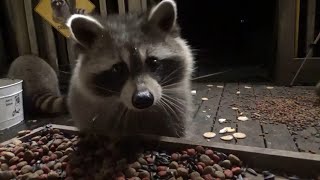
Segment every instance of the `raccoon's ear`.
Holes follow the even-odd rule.
[[[73,39],[82,46],[86,48],[90,48],[96,41],[99,38],[103,35],[103,27],[97,20],[92,17],[86,15],[74,14],[68,20],[66,24],[69,28]]]
[[[172,30],[176,23],[177,17],[177,9],[176,4],[174,0],[162,0],[161,2],[151,9],[148,18],[149,23],[156,26],[162,30],[166,32],[170,32]]]

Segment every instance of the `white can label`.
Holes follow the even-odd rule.
[[[23,101],[22,92],[19,92],[9,96],[0,98],[0,123],[3,122],[7,121],[23,114]]]

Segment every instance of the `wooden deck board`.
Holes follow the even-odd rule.
[[[227,135],[227,133],[225,134],[219,134],[220,130],[225,127],[229,127],[236,128],[236,123],[235,125],[236,119],[236,111],[231,109],[231,108],[236,102],[237,95],[236,94],[237,88],[237,83],[228,83],[224,86],[222,95],[217,114],[217,116],[214,122],[213,128],[213,132],[217,133],[217,137],[213,140],[216,142],[222,142],[230,144],[234,144],[236,140],[229,141],[225,141],[220,139],[221,136]],[[217,120],[221,118],[227,119],[227,122],[222,124]]]
[[[201,93],[198,96],[198,92],[197,90],[197,95],[193,98],[197,98],[196,102],[199,98],[201,101],[200,105],[194,105],[197,106],[195,107],[200,106],[198,109],[192,122],[188,124],[187,134],[186,139],[193,140],[202,141],[206,141],[206,140],[203,136],[202,137],[203,133],[212,131],[213,118],[217,115],[216,114],[218,107],[220,99],[222,93],[222,89],[214,88],[209,88],[205,85],[203,84],[193,88],[195,89],[199,89]],[[201,98],[204,97],[208,97],[208,96],[212,97],[207,101],[202,101]]]
[[[197,95],[193,96],[193,103],[196,105],[200,105],[202,103],[202,99],[200,98],[205,97],[206,97],[208,93],[208,86],[207,88],[206,84],[202,83],[196,83],[192,84],[192,90],[196,90],[196,94]]]
[[[286,125],[282,124],[263,124],[263,128],[266,141],[266,144],[267,148],[278,149],[284,150],[297,151],[298,150],[292,137]],[[272,90],[268,90],[271,96],[274,97],[283,97],[287,96],[286,92],[283,88],[278,86],[274,86]]]
[[[267,147],[273,149],[287,150],[294,151],[298,151],[298,150],[294,142],[292,137],[289,132],[285,124],[264,124],[263,127],[264,130]]]
[[[248,136],[244,139],[239,139],[236,144],[242,145],[260,147],[265,147],[264,140],[263,136],[260,136],[263,134],[259,120],[253,119],[251,115],[255,112],[256,105],[255,102],[254,90],[251,84],[245,84],[239,83],[239,88],[240,94],[238,94],[238,101],[239,107],[241,112],[243,112],[243,115],[248,117],[250,119],[247,121],[243,121],[245,122],[239,121],[237,123],[237,131],[240,132],[244,133]]]
[[[314,127],[310,127],[306,129],[297,133],[297,135],[294,135],[295,139],[296,142],[300,151],[305,152],[316,153],[320,154],[320,138],[313,136],[317,133],[317,129],[314,128]]]
[[[318,133],[316,128],[312,127],[309,127],[304,130],[295,132],[295,134],[291,136],[294,138],[294,139],[298,147],[298,150],[304,152],[316,153],[320,153],[320,138],[315,137],[315,134]],[[315,88],[310,87],[308,88],[304,88],[303,86],[300,86],[296,87],[282,87],[283,91],[286,92],[285,95],[285,97],[289,97],[302,95],[308,93],[313,93],[314,89]]]

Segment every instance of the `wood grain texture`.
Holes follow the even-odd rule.
[[[108,0],[99,0],[100,10],[100,14],[105,17],[106,15],[107,17],[107,6],[106,1]]]
[[[141,0],[141,3],[142,11],[145,11],[143,12],[147,11],[148,7],[147,6],[147,0]]]
[[[288,66],[294,57],[294,44],[295,31],[296,7],[296,3],[293,3],[292,0],[282,0],[277,2],[278,18],[279,24],[278,22],[277,38],[278,36],[277,45],[276,66],[275,73],[276,81],[280,84],[289,84],[291,79],[293,78],[292,74],[289,72],[293,70],[294,67]]]
[[[30,0],[24,0],[25,13],[27,25],[29,38],[30,43],[30,47],[31,53],[35,55],[39,55],[39,51],[37,42],[37,38],[34,21],[33,12],[32,1]]]
[[[297,148],[293,139],[286,125],[282,124],[263,124],[264,138],[265,136],[266,144],[267,148],[277,149],[286,150],[297,151]],[[272,85],[273,89],[260,88],[261,89],[257,88],[255,91],[256,93],[261,95],[264,96],[269,96],[277,98],[278,97],[282,97],[286,96],[285,91],[282,87],[278,86],[273,86]]]
[[[214,122],[214,125],[213,132],[217,133],[217,137],[214,140],[214,142],[222,142],[230,144],[234,144],[235,140],[234,139],[230,141],[225,141],[220,139],[221,136],[227,135],[227,134],[219,134],[219,131],[225,127],[229,127],[236,128],[236,115],[237,115],[236,111],[231,108],[236,105],[237,97],[236,93],[238,89],[238,84],[236,83],[226,83],[228,84],[224,84],[224,86],[223,91],[218,110],[217,111],[217,116]],[[226,123],[221,124],[218,120],[220,118],[227,119]]]
[[[315,38],[315,27],[316,9],[316,0],[308,0],[307,3],[307,19],[306,36],[306,45],[305,52],[307,52],[310,48],[310,44],[312,44]],[[311,52],[312,54],[313,54],[313,52]]]
[[[205,95],[205,97],[212,97],[207,101],[202,101],[202,102],[199,106],[198,110],[192,122],[191,122],[187,131],[188,136],[186,138],[190,140],[194,139],[200,141],[205,141],[207,140],[203,137],[203,133],[208,132],[212,132],[213,128],[213,122],[216,116],[217,111],[219,104],[222,92],[222,89],[219,89],[215,87],[209,88],[204,84],[203,84],[199,86],[200,90],[201,88],[207,90]],[[201,99],[201,96],[199,97],[200,96],[196,97]],[[213,138],[212,141],[215,141],[215,138]]]
[[[71,39],[66,39],[66,44],[67,48],[68,58],[71,69],[73,69],[76,64],[76,60],[77,58],[73,48],[73,43]]]
[[[248,117],[249,121],[237,121],[237,131],[246,134],[246,138],[244,139],[239,139],[236,144],[243,145],[258,147],[265,147],[262,129],[259,120],[253,118],[252,114],[255,113],[256,106],[255,102],[254,87],[249,83],[243,84],[245,83],[239,83],[239,87],[238,89],[240,93],[239,95],[238,93],[238,102],[240,110],[243,114],[243,116],[244,116]]]
[[[263,127],[266,141],[267,147],[267,148],[283,150],[298,151],[298,150],[293,140],[293,138],[289,132],[285,124],[264,124]]]
[[[55,70],[57,74],[59,74],[58,59],[57,51],[56,47],[56,43],[51,25],[47,23],[43,18],[41,21],[44,34],[43,32],[43,34],[45,41],[45,49],[47,57],[47,61],[50,66]]]
[[[18,49],[19,55],[23,55],[28,54],[31,52],[30,48],[30,44],[27,26],[26,18],[25,13],[24,2],[20,0],[7,0],[6,2],[9,15],[11,21],[14,28],[13,31],[14,29],[15,38]]]
[[[141,0],[128,0],[128,11],[131,12],[140,12],[142,11]]]
[[[119,0],[117,1],[118,3],[118,12],[121,16],[122,15],[126,13],[125,7],[125,3],[124,0]]]

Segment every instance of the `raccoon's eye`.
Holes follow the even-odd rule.
[[[125,67],[125,64],[123,63],[117,63],[119,64],[114,64],[112,67],[111,71],[113,72],[111,73],[118,73],[122,72]]]
[[[146,63],[149,67],[151,70],[152,71],[154,71],[159,67],[160,63],[158,59],[154,57],[149,57],[148,59],[147,57]]]

